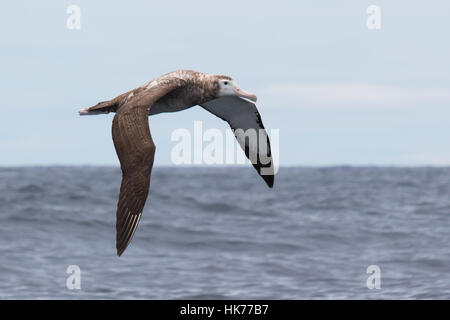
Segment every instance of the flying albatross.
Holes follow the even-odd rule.
[[[202,107],[228,123],[233,131],[237,140],[254,167],[271,189],[274,183],[274,172],[269,139],[256,106],[248,100],[256,102],[257,98],[254,94],[243,91],[229,76],[207,74],[190,70],[177,70],[163,75],[137,88],[120,95],[111,100],[101,102],[94,106],[79,110],[79,115],[94,115],[115,112],[112,127],[112,136],[116,152],[120,161],[122,173],[122,179],[117,207],[116,220],[116,245],[118,257],[122,254],[130,242],[139,223],[149,190],[151,172],[154,160],[155,147],[151,135],[147,116],[160,113],[180,111],[198,105]],[[256,131],[255,136],[247,133],[252,130]]]

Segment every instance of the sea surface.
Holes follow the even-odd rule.
[[[140,224],[130,245],[120,258],[115,255],[115,211],[121,176],[120,169],[115,167],[28,167],[24,168],[0,168],[0,299],[450,299],[450,168],[378,168],[374,167],[280,168],[273,189],[269,189],[252,167],[214,168],[153,168],[150,195]],[[67,288],[68,268],[71,264],[79,267],[81,290]]]

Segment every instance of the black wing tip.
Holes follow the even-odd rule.
[[[116,244],[117,256],[120,257],[121,257],[123,253],[124,253],[127,248],[129,243],[128,243],[125,241],[116,240]]]
[[[125,248],[119,248],[118,246],[117,251],[117,256],[120,257],[123,253],[125,250]]]
[[[274,175],[263,175],[260,177],[262,177],[268,186],[269,188],[273,188],[274,184]]]

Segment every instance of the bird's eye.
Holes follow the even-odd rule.
[[[225,80],[224,85],[228,85],[228,82],[226,81]]]

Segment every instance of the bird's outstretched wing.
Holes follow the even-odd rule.
[[[146,91],[141,92],[131,97],[124,105],[120,106],[114,118],[112,128],[112,136],[117,155],[120,161],[122,173],[122,180],[117,208],[116,225],[116,243],[117,253],[120,257],[130,242],[139,223],[149,190],[151,172],[154,159],[155,147],[151,135],[148,121],[149,107],[159,99],[179,86],[179,83],[166,83],[158,87],[153,87]]]
[[[244,99],[234,96],[224,96],[201,104],[202,107],[227,122],[233,131],[238,142],[248,158],[254,167],[270,188],[272,188],[274,183],[274,167],[271,152],[269,138],[262,122],[259,112],[254,104]]]

